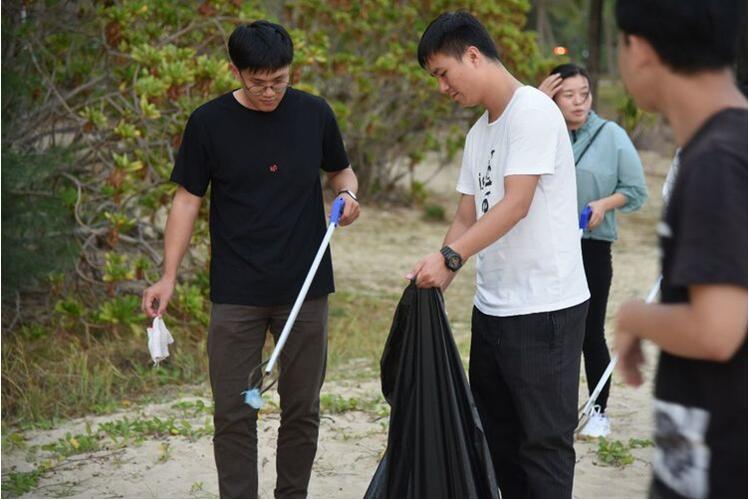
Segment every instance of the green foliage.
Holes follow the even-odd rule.
[[[638,448],[645,448],[654,446],[653,440],[647,439],[641,439],[631,438],[629,441],[629,447],[633,449]]]
[[[70,432],[66,433],[65,437],[59,439],[55,442],[40,446],[42,450],[48,451],[61,458],[66,458],[70,456],[99,450],[100,446],[97,437],[91,433],[89,428],[89,433],[72,435]]]
[[[113,331],[119,331],[119,327],[129,327],[132,332],[137,335],[143,328],[146,317],[140,310],[141,299],[134,295],[125,295],[127,296],[116,297],[102,303],[99,309],[94,315],[94,319],[98,322],[113,326]]]
[[[17,432],[11,432],[11,433],[3,435],[2,440],[2,447],[5,449],[6,453],[11,452],[15,450],[24,449],[27,447],[26,440],[22,434]]]
[[[432,203],[425,205],[424,210],[424,219],[428,221],[439,222],[444,222],[446,218],[445,209],[441,205]]]
[[[334,414],[338,414],[353,411],[359,411],[376,413],[379,416],[385,416],[389,414],[389,408],[383,399],[380,397],[368,400],[364,400],[352,397],[347,398],[340,395],[328,394],[322,394],[320,400],[321,413]]]
[[[634,460],[634,458],[629,451],[629,448],[620,441],[609,441],[604,438],[599,438],[599,442],[597,452],[597,456],[604,464],[618,467],[631,464]]]
[[[627,94],[620,98],[617,107],[617,121],[628,133],[634,142],[636,142],[647,125],[652,125],[656,120],[656,116],[652,114],[643,111],[637,107],[631,95]]]
[[[392,321],[393,305],[400,298],[397,294],[381,294],[373,295],[365,293],[338,291],[330,297],[329,312],[329,328],[328,335],[329,343],[328,358],[331,366],[341,366],[352,360],[363,360],[370,369],[376,367]],[[372,376],[360,370],[347,374],[353,376],[359,375]]]
[[[157,460],[157,463],[165,463],[170,460],[172,456],[171,453],[171,446],[169,442],[164,442],[160,444],[161,451]]]
[[[172,409],[180,410],[182,414],[185,418],[194,418],[203,415],[213,415],[214,408],[212,404],[207,404],[202,400],[199,399],[194,401],[181,401],[173,405],[172,404]]]
[[[343,413],[356,410],[358,409],[358,400],[355,398],[345,398],[339,395],[325,394],[321,396],[320,401],[321,412],[333,414]]]
[[[35,340],[43,338],[47,335],[47,331],[45,326],[35,323],[23,325],[20,327],[19,336],[22,338],[28,340]]]
[[[610,441],[601,436],[598,441],[598,447],[596,453],[599,460],[606,465],[618,467],[622,467],[633,463],[634,457],[631,452],[632,449],[649,447],[653,446],[653,442],[648,439],[643,440],[639,439],[631,438],[627,445],[618,440]]]
[[[48,428],[59,418],[79,416],[88,412],[106,413],[122,406],[124,399],[139,400],[156,389],[171,384],[198,384],[206,381],[207,367],[204,338],[199,335],[191,336],[191,330],[175,326],[169,327],[178,342],[178,348],[171,350],[172,366],[164,362],[157,369],[152,368],[147,348],[144,327],[138,336],[124,335],[119,339],[97,333],[93,326],[89,347],[85,338],[66,336],[63,342],[58,339],[50,340],[49,335],[33,341],[13,335],[4,338],[2,344],[2,422],[9,424],[26,423]],[[100,336],[104,337],[102,341],[96,339]]]
[[[194,318],[204,326],[208,325],[209,316],[206,311],[206,300],[205,291],[197,285],[178,285],[175,290],[176,296],[175,307],[179,309],[184,315]]]
[[[5,300],[23,290],[40,284],[43,278],[53,271],[65,271],[71,269],[77,252],[73,237],[74,224],[66,189],[70,184],[58,175],[57,170],[71,162],[69,155],[62,150],[56,149],[41,153],[16,153],[3,147],[1,176],[2,200],[2,293]]]
[[[453,141],[463,139],[466,122],[475,117],[474,113],[461,110],[438,93],[434,79],[418,65],[415,57],[418,41],[428,23],[441,12],[455,8],[449,1],[397,2],[376,1],[360,3],[341,0],[322,2],[311,0],[298,0],[289,4],[285,21],[294,27],[292,35],[299,47],[294,78],[298,87],[326,96],[338,115],[350,157],[359,177],[362,190],[371,195],[390,192],[400,173],[396,161],[403,157],[422,158],[423,152],[434,151],[443,157],[454,155]],[[503,63],[521,79],[534,82],[545,68],[536,47],[534,34],[522,31],[529,4],[523,1],[483,2],[473,1],[462,5],[480,18],[497,42]],[[463,127],[452,128],[457,122]],[[432,140],[439,134],[440,141]]]
[[[556,56],[555,64],[560,64],[572,61],[588,66],[588,14],[590,7],[590,0],[547,0],[534,2],[534,8],[529,17],[531,26],[538,27],[539,4],[543,3],[543,7],[545,19],[544,26],[546,33],[539,35],[542,54],[551,54],[551,49],[556,45],[566,46],[569,51],[569,56]],[[602,27],[604,34],[600,49],[601,53],[601,68],[610,73],[615,72],[616,68],[608,65],[615,60],[614,56],[616,49],[615,43],[617,31],[614,11],[615,7],[615,0],[604,0],[603,8]]]
[[[16,498],[36,488],[42,476],[46,470],[43,466],[28,472],[11,472],[7,475],[7,479],[2,481],[2,498]]]
[[[411,200],[418,205],[423,205],[428,197],[428,192],[424,183],[419,181],[415,180],[411,182]]]
[[[163,419],[156,417],[149,419],[130,419],[126,417],[118,420],[100,424],[98,433],[102,433],[115,444],[120,444],[132,442],[141,442],[148,437],[155,437],[180,436],[185,437],[193,441],[201,437],[213,434],[213,426],[208,417],[202,427],[195,427],[186,419],[179,420],[175,417],[170,417]]]

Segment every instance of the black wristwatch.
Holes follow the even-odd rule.
[[[351,191],[347,189],[346,190],[342,190],[338,192],[336,196],[338,196],[344,193],[351,197],[353,200],[358,202],[358,199],[355,194]]]
[[[461,268],[463,264],[463,260],[461,256],[456,252],[448,246],[444,246],[440,251],[444,258],[446,267],[452,271],[457,272]]]

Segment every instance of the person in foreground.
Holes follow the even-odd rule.
[[[610,362],[610,357],[604,330],[609,293],[613,275],[611,246],[617,238],[617,212],[630,213],[639,209],[648,197],[642,165],[636,150],[625,131],[615,123],[601,118],[592,109],[592,96],[588,74],[584,68],[573,63],[556,66],[538,88],[551,97],[561,110],[568,128],[575,158],[575,169],[577,184],[577,209],[580,214],[588,206],[592,214],[581,241],[583,260],[587,281],[591,296],[586,322],[583,356],[589,393],[593,392]],[[609,380],[594,403],[593,411],[585,426],[579,431],[578,436],[589,437],[607,436],[610,432],[610,420],[606,412],[610,386]]]
[[[471,388],[487,438],[500,489],[506,498],[558,498],[571,497],[575,459],[572,435],[576,426],[580,360],[589,295],[580,250],[573,154],[563,116],[550,98],[532,86],[523,86],[502,64],[495,45],[483,25],[471,13],[445,12],[430,23],[421,38],[417,55],[420,65],[438,80],[439,90],[463,107],[481,106],[486,110],[467,135],[458,187],[461,197],[442,249],[421,259],[406,277],[416,281],[417,286],[447,288],[464,261],[477,254],[477,283],[473,314],[469,375]]]
[[[735,58],[740,17],[738,2],[691,0],[619,0],[616,9],[619,37],[619,66],[624,83],[640,108],[665,115],[673,129],[680,151],[678,171],[658,231],[660,241],[662,274],[661,303],[648,305],[636,300],[623,304],[617,315],[615,345],[620,357],[619,367],[627,383],[639,386],[643,381],[641,367],[644,362],[642,342],[648,340],[660,348],[655,385],[655,449],[651,497],[692,497],[747,498],[747,101],[737,88],[730,68]]]
[[[178,267],[188,246],[204,193],[211,184],[210,230],[211,234],[210,296],[212,303],[208,339],[209,371],[215,406],[214,450],[221,498],[254,498],[258,497],[257,444],[257,411],[244,404],[241,394],[247,387],[248,373],[260,363],[267,332],[278,338],[326,230],[320,171],[325,172],[335,193],[346,198],[340,226],[348,225],[358,217],[357,180],[350,166],[334,114],[325,100],[289,87],[293,43],[284,27],[263,20],[237,27],[228,40],[231,68],[241,87],[198,107],[189,118],[170,180],[179,184],[166,226],[164,273],[160,281],[144,291],[142,308],[149,316],[163,315],[174,289]],[[319,425],[319,395],[325,373],[327,350],[327,296],[334,291],[330,251],[323,258],[281,356],[279,386],[281,417],[276,458],[277,480],[274,495],[279,498],[305,498],[316,451]]]

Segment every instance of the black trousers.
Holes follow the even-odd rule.
[[[577,411],[580,362],[585,320],[588,305],[587,301],[579,305],[556,311],[508,317],[487,316],[474,307],[472,322],[472,335],[469,371],[471,389],[484,427],[500,489],[504,498],[571,498],[575,460],[573,433],[578,421]]]
[[[261,362],[262,348],[269,330],[277,342],[292,306],[262,307],[213,303],[208,336],[209,371],[215,407],[214,416],[215,429],[213,443],[221,498],[258,498],[257,443],[257,412],[244,403],[242,392],[247,389],[248,373]],[[308,299],[303,303],[287,342],[280,356],[280,375],[277,388],[280,396],[281,416],[276,455],[277,482],[274,494],[276,498],[305,498],[316,451],[320,417],[319,396],[325,374],[327,350],[327,296],[320,298]]]
[[[612,280],[612,267],[611,242],[598,240],[583,239],[581,243],[584,267],[591,296],[586,322],[583,352],[586,376],[589,392],[592,393],[610,361],[610,355],[606,342],[604,330],[608,298]],[[610,377],[594,404],[599,404],[602,412],[606,410],[609,394],[611,380]]]

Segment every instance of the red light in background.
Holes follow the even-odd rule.
[[[560,56],[567,55],[569,51],[566,47],[562,46],[557,46],[552,49],[553,54],[557,56]]]

